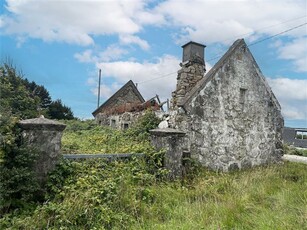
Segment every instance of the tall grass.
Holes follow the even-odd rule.
[[[76,162],[63,162],[49,177],[46,202],[11,212],[0,218],[0,229],[150,229],[245,229],[291,229],[296,230],[307,229],[307,165],[289,162],[282,164],[255,168],[248,170],[229,173],[216,173],[196,166],[191,163],[193,170],[182,180],[171,182],[163,180],[165,170],[155,168],[156,164],[161,163],[161,153],[154,153],[142,124],[124,132],[98,127],[91,122],[80,124],[72,121],[69,125],[63,139],[63,147],[69,154],[72,150],[77,153],[114,152],[145,152],[149,155],[144,159],[134,159],[128,162],[117,161],[91,160]]]
[[[157,201],[148,208],[151,210],[146,212],[132,229],[246,229],[307,229],[307,184],[306,180],[307,172],[307,165],[287,163],[283,165],[276,165],[268,167],[262,167],[242,172],[238,172],[230,174],[217,174],[207,171],[188,187],[176,185],[178,187],[168,186],[156,186],[154,189],[158,195]]]
[[[129,163],[119,162],[94,164],[88,163],[74,163],[75,170],[71,176],[66,179],[65,186],[56,191],[55,196],[50,198],[48,202],[38,206],[34,211],[14,213],[6,216],[0,220],[0,227],[11,229],[147,229],[299,229],[306,229],[307,217],[307,166],[302,164],[288,163],[256,168],[244,171],[226,174],[222,173],[216,173],[202,169],[199,175],[193,180],[169,182],[158,181],[142,167],[142,162],[137,160]]]

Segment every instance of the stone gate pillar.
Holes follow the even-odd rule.
[[[169,177],[171,180],[183,177],[182,176],[182,158],[185,132],[180,131],[175,129],[167,128],[163,128],[161,129],[156,129],[150,130],[151,137],[151,141],[153,145],[158,151],[164,148],[166,149],[165,158],[164,156],[163,165],[164,167],[169,170]]]
[[[53,170],[60,156],[61,141],[62,135],[62,131],[65,129],[66,125],[53,120],[47,119],[42,116],[38,118],[25,120],[19,122],[19,125],[22,129],[22,138],[24,143],[35,149],[40,153],[34,167],[34,170],[37,176],[38,181],[43,184],[47,178],[48,172]]]

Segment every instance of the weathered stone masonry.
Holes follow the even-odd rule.
[[[187,93],[191,91],[198,81],[199,81],[203,78],[205,73],[204,50],[205,46],[194,42],[190,42],[182,46],[183,50],[183,56],[182,63],[180,64],[182,68],[178,72],[176,90],[172,94],[172,101],[173,109],[175,109],[177,104],[182,103]]]
[[[39,153],[38,159],[35,165],[34,170],[39,181],[42,185],[46,181],[48,172],[52,171],[55,167],[60,157],[60,153],[62,132],[65,128],[67,126],[56,121],[51,120],[41,117],[37,118],[20,121],[19,125],[23,129],[22,133],[23,141],[28,145],[37,150]]]
[[[130,80],[122,87],[116,92],[104,103],[92,113],[97,123],[104,126],[110,126],[114,128],[120,129],[124,129],[128,128],[132,124],[137,121],[138,118],[148,109],[155,111],[161,110],[158,97],[158,95],[146,101],[144,99],[138,90],[135,84]]]
[[[215,170],[220,170],[225,171],[243,168],[280,161],[283,152],[282,147],[281,135],[283,126],[283,119],[281,113],[281,108],[277,100],[272,92],[253,57],[246,45],[243,39],[235,42],[228,51],[214,67],[186,95],[182,100],[177,101],[176,105],[178,109],[172,112],[171,121],[171,126],[184,131],[187,133],[186,142],[187,148],[191,151],[192,157],[198,159],[202,164]],[[178,76],[183,72],[179,71]]]
[[[178,130],[167,128],[157,129],[150,130],[151,136],[151,141],[156,150],[160,151],[161,149],[165,149],[166,151],[163,162],[163,167],[169,170],[168,177],[170,180],[181,178],[183,172],[182,159],[183,155],[184,139],[185,133]]]

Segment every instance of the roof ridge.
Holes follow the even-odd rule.
[[[125,84],[110,97],[101,105],[93,112],[92,111],[92,115],[94,115],[95,116],[101,109],[102,108],[105,106],[122,91],[127,87],[130,86],[132,86],[132,89],[133,91],[142,102],[145,102],[145,100],[136,87],[133,81],[131,80],[130,80]]]
[[[198,82],[184,98],[182,102],[183,103],[178,104],[179,107],[183,107],[190,101],[192,97],[199,89],[202,86],[208,82],[212,79],[212,77],[221,66],[224,62],[239,46],[246,45],[244,39],[237,39],[230,47],[227,51],[220,59],[200,81]]]

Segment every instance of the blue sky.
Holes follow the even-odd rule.
[[[307,127],[307,8],[305,0],[214,0],[147,0],[98,0],[92,1],[78,0],[8,0],[3,2],[0,15],[0,48],[2,61],[9,57],[28,79],[45,86],[49,91],[53,99],[61,99],[66,105],[71,107],[75,115],[84,119],[92,117],[91,113],[96,109],[97,101],[98,69],[102,68],[101,102],[103,102],[131,78],[137,84],[141,93],[147,99],[157,94],[163,99],[169,98],[176,85],[176,72],[179,68],[182,52],[181,45],[192,40],[206,45],[205,56],[207,69],[213,66],[219,59],[209,60],[223,54],[236,39],[244,38],[247,45],[298,26],[300,27],[249,47],[282,107],[282,112],[287,126],[296,127]]]

